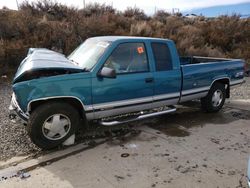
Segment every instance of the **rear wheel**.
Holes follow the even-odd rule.
[[[207,112],[217,112],[221,109],[224,104],[226,96],[226,94],[225,85],[221,83],[214,83],[212,87],[210,89],[207,96],[201,99],[201,105],[202,109],[206,111]]]
[[[38,107],[31,113],[28,124],[27,129],[28,127],[28,133],[32,141],[39,147],[45,149],[51,149],[56,147],[61,144],[75,132],[80,120],[80,117],[78,112],[75,108],[70,105],[66,103],[53,102],[51,103],[46,103]]]

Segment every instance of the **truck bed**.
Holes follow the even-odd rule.
[[[221,58],[199,57],[196,56],[192,57],[180,57],[182,75],[183,79],[182,84],[181,102],[203,97],[206,96],[213,82],[219,79],[225,79],[225,82],[228,82],[229,86],[232,86],[243,82],[243,76],[244,72],[243,67],[243,61],[239,59],[225,59]]]
[[[209,57],[193,56],[188,56],[186,57],[180,57],[180,64],[183,65],[197,64],[202,63],[218,62],[225,61],[229,61],[232,59],[220,58]]]

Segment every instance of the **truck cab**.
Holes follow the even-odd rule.
[[[118,40],[114,42],[105,55],[101,58],[99,63],[93,69],[92,85],[96,85],[92,90],[92,106],[94,113],[94,118],[97,119],[117,114],[130,112],[135,110],[138,111],[153,108],[163,104],[166,105],[172,105],[177,103],[180,97],[181,81],[181,73],[179,59],[176,59],[177,55],[175,48],[171,48],[173,45],[172,41],[159,39],[152,42],[150,40],[130,38],[132,39]],[[109,69],[113,69],[115,73],[113,77],[102,74]]]

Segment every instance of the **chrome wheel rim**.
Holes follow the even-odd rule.
[[[220,105],[223,99],[223,94],[221,90],[217,90],[213,93],[212,100],[212,105],[215,107],[221,106]]]
[[[65,115],[61,114],[54,114],[46,119],[43,124],[42,128],[42,132],[45,137],[50,140],[59,140],[66,136],[70,130],[71,128],[71,122],[69,118]]]

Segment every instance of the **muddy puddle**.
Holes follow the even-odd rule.
[[[158,130],[159,134],[163,133],[169,136],[180,137],[185,137],[191,135],[191,128],[196,128],[200,127],[209,126],[209,124],[227,124],[240,119],[250,120],[250,111],[244,110],[234,109],[230,107],[224,107],[220,112],[216,113],[207,113],[202,111],[199,107],[199,103],[195,102],[191,102],[184,105],[178,108],[176,113],[161,116],[154,118],[150,120],[145,120],[143,124],[145,124],[151,128]]]
[[[185,137],[190,135],[190,133],[186,128],[179,125],[174,124],[168,125],[167,126],[164,124],[159,124],[155,126],[154,125],[150,126],[152,128],[161,131],[156,133],[159,133],[157,134],[163,133],[169,136],[180,137]]]

